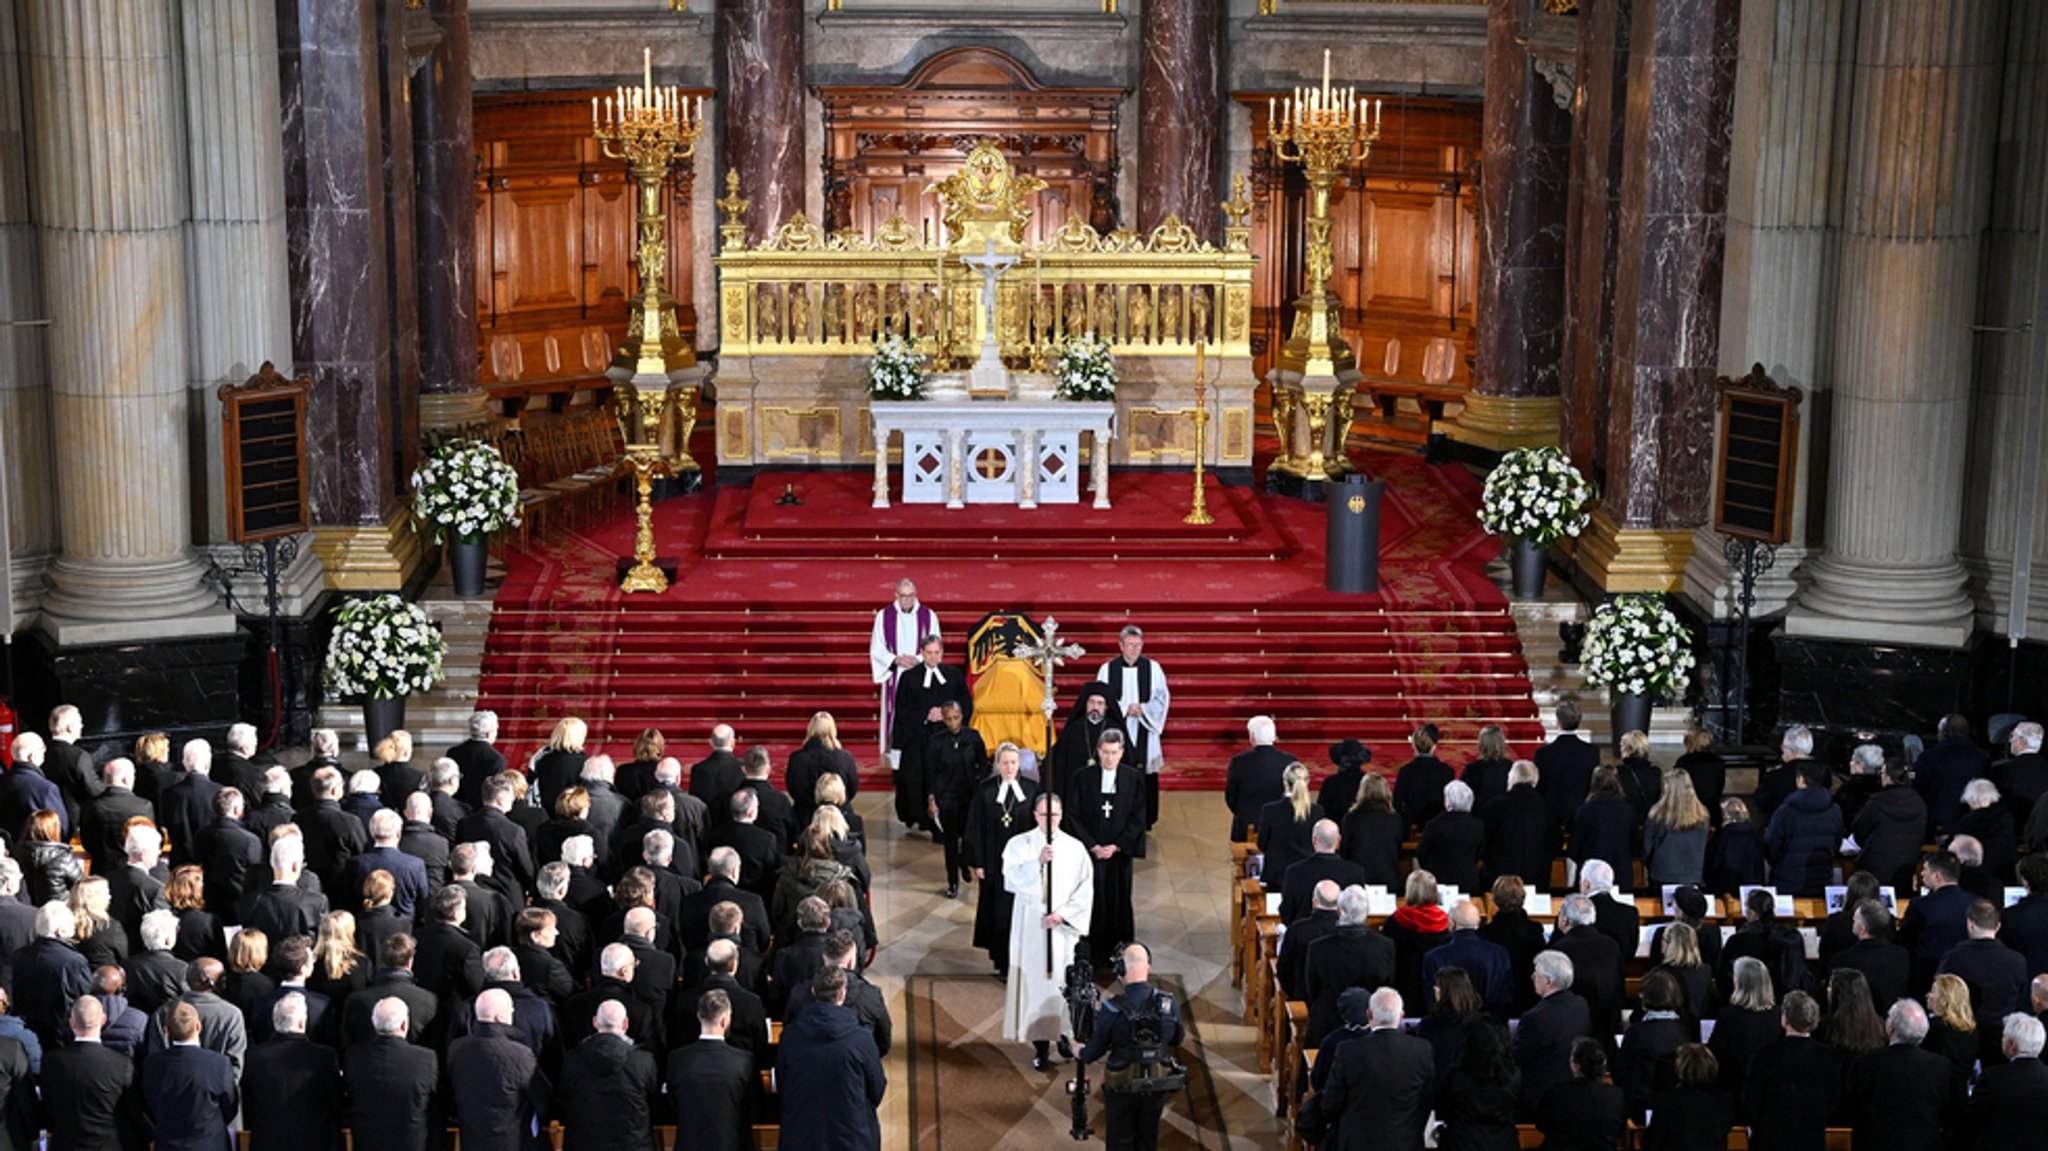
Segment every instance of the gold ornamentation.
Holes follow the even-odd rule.
[[[1245,173],[1233,173],[1232,182],[1232,198],[1219,204],[1221,209],[1229,219],[1229,228],[1236,229],[1246,227],[1246,221],[1253,210],[1255,204],[1247,198],[1247,183]]]
[[[1301,475],[1302,468],[1295,458],[1294,415],[1297,397],[1293,390],[1275,380],[1270,386],[1271,413],[1275,425],[1278,448],[1269,469],[1287,475]]]
[[[1170,215],[1150,233],[1146,244],[1150,251],[1160,253],[1179,253],[1197,250],[1201,245],[1196,233],[1175,214]]]
[[[1198,345],[1195,366],[1195,410],[1194,414],[1196,439],[1192,508],[1182,522],[1192,526],[1205,526],[1215,523],[1214,517],[1207,511],[1204,477],[1206,446],[1206,428],[1209,418],[1205,394],[1206,372],[1206,345]]]
[[[757,249],[763,251],[796,252],[811,251],[823,246],[823,238],[819,229],[808,220],[804,212],[799,210],[794,217],[779,226],[769,240]]]
[[[943,216],[949,245],[981,248],[985,238],[1006,236],[1010,245],[1021,245],[1032,210],[1023,200],[1048,186],[1040,178],[1014,175],[1010,164],[993,142],[984,140],[972,149],[961,169],[935,186],[945,208]]]
[[[668,474],[667,465],[657,453],[629,452],[628,461],[634,472],[638,498],[636,515],[635,564],[625,575],[620,585],[622,591],[627,593],[644,592],[662,593],[668,589],[669,581],[656,562],[657,555],[652,524],[651,487],[654,476]]]
[[[629,333],[615,363],[636,376],[661,375],[695,365],[694,352],[675,334],[674,301],[662,284],[666,247],[662,189],[672,164],[692,157],[703,128],[701,96],[693,107],[675,86],[658,88],[651,84],[651,49],[643,53],[644,82],[639,88],[619,88],[616,96],[606,100],[602,116],[597,99],[593,98],[593,133],[607,159],[624,160],[639,191],[637,258],[640,292]]]

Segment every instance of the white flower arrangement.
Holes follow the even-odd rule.
[[[1479,518],[1486,532],[1506,539],[1519,540],[1547,548],[1562,538],[1579,536],[1589,521],[1593,487],[1557,447],[1512,450],[1504,455],[1485,482]]]
[[[1678,702],[1689,684],[1689,672],[1695,665],[1690,632],[1665,605],[1660,595],[1623,594],[1599,606],[1590,618],[1581,650],[1582,669],[1587,687],[1608,689],[1610,696],[1639,695],[1655,701]]]
[[[1059,399],[1074,401],[1106,401],[1114,399],[1120,378],[1108,341],[1090,333],[1066,338],[1061,342],[1055,368],[1054,396]]]
[[[930,370],[926,357],[918,349],[916,341],[897,335],[889,335],[877,342],[875,353],[868,367],[867,386],[871,399],[879,401],[913,401],[925,399]]]
[[[429,690],[443,677],[444,640],[438,627],[422,608],[390,593],[372,598],[347,601],[339,608],[324,660],[323,678],[328,688],[338,696],[389,699]]]
[[[418,465],[411,478],[416,526],[429,525],[431,538],[437,543],[450,534],[471,544],[519,521],[519,475],[494,446],[456,438],[443,444]]]

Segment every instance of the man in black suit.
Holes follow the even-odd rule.
[[[1594,900],[1582,894],[1567,897],[1560,910],[1556,932],[1548,948],[1571,959],[1574,973],[1572,989],[1587,1001],[1598,1035],[1605,1036],[1620,1032],[1623,1003],[1623,962],[1616,941],[1598,930]]]
[[[1336,1062],[1322,1090],[1311,1101],[1320,1119],[1335,1129],[1332,1151],[1420,1151],[1423,1145],[1423,1129],[1432,1106],[1436,1078],[1433,1050],[1428,1041],[1402,1033],[1403,1002],[1392,987],[1382,987],[1371,994],[1368,1032],[1344,1043],[1336,1053]]]
[[[1515,762],[1510,771],[1507,792],[1487,802],[1481,813],[1486,842],[1485,877],[1489,886],[1505,876],[1518,876],[1530,890],[1547,891],[1551,886],[1552,866],[1560,851],[1562,825],[1541,788],[1542,774],[1533,762],[1524,760]]]
[[[13,1012],[38,1037],[46,1051],[60,1042],[71,1007],[76,1000],[91,993],[91,967],[72,941],[76,931],[76,918],[67,905],[51,903],[38,908],[35,914],[35,941],[12,956]]]
[[[2030,976],[2048,973],[2048,853],[2036,851],[2021,858],[2017,866],[2018,877],[2028,893],[2002,911],[2001,940],[2025,957]]]
[[[740,865],[739,886],[766,900],[771,897],[784,853],[774,834],[756,825],[759,808],[759,799],[752,790],[741,788],[732,795],[730,802],[730,821],[710,831],[706,839],[707,846],[714,853],[721,847],[731,848],[738,857]]]
[[[185,773],[161,791],[156,801],[157,821],[169,844],[172,866],[204,862],[202,838],[214,817],[212,800],[222,786],[210,779],[212,758],[210,746],[203,739],[186,742],[180,755]]]
[[[451,846],[448,838],[434,826],[431,801],[424,793],[408,797],[402,815],[404,820],[398,844],[399,850],[420,861],[426,873],[429,891],[438,889],[447,882],[447,861]]]
[[[424,1151],[441,1145],[442,1113],[436,1097],[439,1069],[433,1049],[408,1042],[409,1017],[405,1001],[391,996],[375,1002],[371,1017],[375,1034],[349,1046],[343,1061],[350,1100],[349,1123],[354,1141],[365,1148],[394,1151]]]
[[[1986,1068],[1969,1101],[1969,1129],[1975,1133],[1975,1151],[1999,1151],[2032,1145],[2048,1127],[2048,1066],[2043,1065],[2044,1027],[2040,1020],[2014,1013],[2003,1021],[2001,1051],[2007,1062]]]
[[[300,885],[300,877],[305,868],[305,850],[301,839],[285,836],[270,846],[271,882],[267,888],[252,889],[243,896],[239,910],[243,928],[263,931],[270,940],[281,940],[296,935],[316,936],[321,921],[330,909],[326,895],[306,893]]]
[[[170,1045],[148,1056],[142,1063],[142,1092],[155,1124],[154,1147],[159,1151],[217,1151],[228,1146],[228,1128],[238,1111],[240,1100],[235,1073],[225,1056],[200,1046],[201,1020],[194,1006],[182,1002],[167,1010],[166,1029]]]
[[[1307,952],[1311,945],[1335,929],[1338,924],[1338,902],[1342,888],[1334,881],[1322,880],[1313,889],[1306,913],[1287,923],[1280,944],[1277,975],[1286,999],[1306,1001],[1305,978]]]
[[[1914,785],[1926,802],[1930,818],[1939,830],[1947,831],[1962,812],[1962,791],[1971,780],[1985,777],[1990,765],[1990,755],[1973,742],[1970,721],[1961,713],[1952,713],[1940,721],[1937,744],[1924,750],[1914,764]]]
[[[1310,946],[1304,961],[1303,988],[1309,1002],[1308,1045],[1314,1046],[1341,1022],[1338,1009],[1340,994],[1352,986],[1374,989],[1393,984],[1396,976],[1396,947],[1390,938],[1372,931],[1368,924],[1369,898],[1363,887],[1355,886],[1344,889],[1338,898],[1338,926]]]
[[[13,964],[16,953],[34,943],[37,910],[19,898],[24,878],[19,864],[11,858],[0,858],[0,988],[13,988]]]
[[[51,1151],[95,1151],[111,1147],[126,1151],[140,1151],[148,1142],[148,1124],[136,1078],[136,1066],[131,1057],[106,1047],[100,1041],[106,1013],[98,998],[86,994],[72,1005],[67,1023],[74,1042],[61,1046],[45,1045],[39,1082],[49,1131]]]
[[[1592,1013],[1584,998],[1572,993],[1576,973],[1571,959],[1560,951],[1539,952],[1534,962],[1533,982],[1538,1002],[1522,1015],[1512,1040],[1512,1051],[1522,1078],[1517,1112],[1527,1120],[1533,1118],[1549,1088],[1572,1078],[1571,1047],[1577,1039],[1595,1036]]]
[[[552,1091],[535,1055],[513,1029],[513,1000],[503,989],[492,988],[477,995],[473,1010],[476,1023],[472,1033],[452,1041],[448,1046],[446,1076],[452,1093],[462,1146],[540,1151],[548,1145],[544,1136],[535,1133],[535,1118],[549,1112]]]
[[[1921,865],[1920,878],[1928,893],[1911,901],[1899,922],[1898,943],[1908,949],[1913,958],[1911,994],[1922,996],[1931,985],[1943,955],[1968,937],[1968,910],[1976,898],[1958,886],[1962,864],[1952,852],[1938,851],[1929,855]]]
[[[486,866],[484,860],[491,850],[486,843],[464,841],[450,852],[450,877],[448,887],[462,890],[466,897],[465,930],[483,947],[499,946],[509,941],[512,910],[510,902],[499,891],[480,882],[480,874]]]
[[[360,906],[363,881],[374,871],[383,870],[391,874],[395,885],[391,905],[395,914],[408,920],[415,916],[417,906],[425,900],[429,891],[429,883],[424,862],[406,853],[398,846],[403,830],[403,819],[395,810],[384,809],[372,815],[369,827],[371,846],[353,859],[347,889],[353,903]]]
[[[594,837],[601,842],[608,842],[609,838],[626,819],[630,807],[626,798],[617,791],[615,785],[617,765],[609,755],[595,755],[587,758],[581,770],[580,781],[586,792],[589,804],[585,819],[592,827]],[[695,858],[693,841],[684,840],[691,858]]]
[[[773,765],[766,747],[755,746],[747,754],[744,765],[745,778],[741,786],[755,794],[758,800],[756,824],[777,836],[778,842],[786,848],[794,843],[800,828],[797,824],[794,804],[790,796],[775,788],[770,777]]]
[[[457,826],[455,841],[457,845],[481,842],[489,844],[496,871],[523,891],[531,889],[537,868],[526,832],[507,816],[513,804],[515,786],[510,775],[502,773],[484,782],[481,805]]]
[[[291,779],[289,772],[281,767],[273,766],[265,770],[262,793],[255,797],[244,797],[246,809],[242,819],[244,827],[262,843],[267,843],[270,835],[277,828],[297,820],[297,810],[290,801]]]
[[[823,899],[809,895],[799,903],[794,916],[796,933],[775,951],[770,961],[766,985],[761,994],[770,1013],[776,1017],[783,1016],[795,988],[808,984],[809,980],[826,961],[825,955],[830,925],[830,909]]]
[[[664,828],[647,831],[643,837],[640,857],[653,877],[655,888],[655,909],[673,923],[679,923],[684,899],[702,888],[698,875],[703,874],[692,859],[679,868],[674,853],[679,849],[688,853],[689,845]]]
[[[535,1053],[543,1073],[551,1075],[559,1069],[562,1046],[553,1012],[547,1000],[523,986],[517,960],[509,948],[497,947],[485,952],[482,960],[485,978],[484,989],[474,1000],[457,1000],[448,1019],[447,1040],[452,1041],[478,1032],[480,1024],[474,1005],[493,990],[502,991],[511,1005],[510,1033]]]
[[[667,1048],[660,1015],[632,985],[638,966],[631,949],[624,944],[615,943],[606,946],[598,955],[599,974],[590,988],[571,995],[562,1007],[560,1035],[564,1047],[573,1048],[593,1033],[593,1019],[598,1008],[607,1000],[618,1000],[626,1008],[628,1033],[637,1037],[638,1044],[658,1054]]]
[[[158,866],[161,853],[161,836],[153,827],[139,825],[124,836],[124,850],[118,860],[103,870],[95,861],[94,872],[107,880],[109,892],[109,912],[122,926],[130,943],[138,941],[141,918],[150,911],[163,906],[164,883],[152,871]]]
[[[1291,924],[1308,912],[1313,891],[1324,880],[1333,881],[1340,891],[1345,887],[1365,884],[1366,875],[1363,867],[1339,854],[1341,835],[1338,823],[1328,818],[1316,822],[1311,834],[1312,854],[1288,867],[1286,875],[1269,877],[1277,885],[1267,890],[1280,890],[1282,897],[1279,912],[1283,923]]]
[[[446,840],[452,840],[461,821],[469,816],[476,808],[458,798],[458,791],[465,784],[467,777],[452,759],[444,757],[433,764],[429,771],[427,786],[421,794],[426,801],[424,814],[419,817]],[[469,788],[480,795],[482,782],[478,780]],[[411,799],[409,794],[399,810],[406,811]]]
[[[1832,959],[1831,969],[1847,968],[1859,971],[1864,975],[1871,992],[1875,1010],[1885,1011],[1905,994],[1911,978],[1911,955],[1891,939],[1892,918],[1878,899],[1860,901],[1852,914],[1852,929],[1857,941],[1839,952]]]
[[[1247,722],[1252,747],[1233,756],[1227,767],[1224,797],[1232,816],[1230,838],[1231,842],[1246,842],[1265,804],[1284,798],[1283,773],[1296,758],[1274,746],[1277,736],[1274,722],[1270,716],[1258,715]],[[1285,877],[1272,877],[1277,881]]]
[[[1750,1146],[1757,1151],[1792,1151],[1824,1145],[1827,1122],[1835,1113],[1843,1080],[1843,1056],[1833,1048],[1812,1038],[1821,1016],[1818,1003],[1803,991],[1794,991],[1785,996],[1781,1010],[1784,1038],[1757,1051],[1745,1079],[1742,1104],[1751,1129]]]
[[[885,1058],[893,1046],[893,1023],[880,989],[865,979],[857,969],[859,942],[850,931],[832,931],[827,936],[825,959],[826,966],[837,966],[847,971],[846,1007],[852,1009],[874,1036],[878,1052]],[[803,983],[793,988],[785,1013],[786,1023],[811,1004],[809,984]]]
[[[461,779],[454,796],[472,809],[480,803],[482,781],[505,771],[506,758],[494,745],[498,732],[499,721],[495,711],[479,710],[471,715],[468,726],[469,738],[448,749],[446,756],[458,765]]]
[[[519,963],[522,984],[531,992],[547,1000],[557,1009],[581,984],[552,952],[558,935],[555,914],[543,908],[529,907],[514,917],[512,953]]]
[[[742,934],[744,941],[757,950],[765,952],[769,943],[771,927],[766,901],[759,895],[740,886],[742,866],[738,853],[730,847],[712,848],[708,863],[710,876],[701,890],[683,896],[676,924],[682,946],[687,950],[700,950],[709,940],[708,916],[711,909],[720,903],[732,902],[741,909],[744,924]]]
[[[763,984],[767,966],[761,951],[746,943],[743,934],[743,916],[736,904],[726,903],[714,907],[710,916],[711,937],[705,947],[687,952],[679,968],[679,976],[685,988],[693,988],[701,983],[708,970],[707,955],[710,945],[722,940],[732,944],[737,956],[736,978],[742,986],[759,994],[764,994]]]
[[[688,794],[704,803],[714,824],[721,823],[728,817],[730,796],[742,787],[745,779],[744,764],[733,752],[737,737],[732,726],[722,723],[714,726],[710,736],[711,754],[690,767]]]
[[[1553,739],[1534,752],[1533,761],[1540,773],[1540,788],[1561,826],[1570,826],[1578,808],[1585,801],[1593,771],[1599,764],[1600,750],[1578,733],[1583,714],[1575,700],[1566,699],[1557,704],[1553,714],[1559,730]]]
[[[594,970],[597,947],[593,925],[583,911],[569,902],[571,870],[568,864],[558,861],[542,867],[536,881],[537,898],[532,903],[532,908],[549,911],[555,917],[556,941],[551,952],[578,982],[588,979]]]
[[[1975,900],[1967,911],[1967,939],[1949,950],[1938,965],[1937,974],[1956,974],[1968,987],[1974,1017],[1988,1021],[2001,1019],[2010,1012],[2027,1010],[2029,976],[2024,957],[1999,941],[2000,914],[1997,906],[1988,900]],[[1989,1062],[1995,1059],[1999,1038],[1990,1026],[1979,1026],[1981,1055]]]
[[[776,1061],[776,1080],[779,1094],[806,1101],[803,1107],[786,1107],[782,1110],[780,1139],[791,1147],[880,1151],[880,1135],[877,1109],[888,1085],[874,1041],[852,1011],[844,1007],[846,971],[827,965],[812,979],[813,1004],[785,1030]]]
[[[707,955],[708,976],[696,989],[679,996],[673,1018],[676,1025],[668,1029],[681,1044],[694,1041],[688,1030],[688,1021],[696,1016],[696,1003],[711,991],[723,991],[728,998],[732,1014],[732,1025],[726,1041],[752,1055],[761,1069],[769,1066],[774,1054],[769,1048],[768,1016],[760,997],[740,986],[734,975],[736,956],[728,941],[715,941]],[[851,1011],[853,1004],[845,1002],[843,993],[841,1003]],[[880,1038],[886,1040],[886,1029]]]
[[[135,766],[128,758],[117,758],[110,761],[103,770],[105,788],[83,807],[80,825],[80,839],[91,855],[94,874],[106,874],[120,865],[125,856],[124,842],[128,820],[137,817],[155,818],[155,811],[151,804],[134,793]]]
[[[1942,1146],[1960,1115],[1963,1101],[1960,1081],[1946,1057],[1920,1048],[1929,1027],[1926,1012],[1916,1001],[1902,999],[1891,1004],[1887,1014],[1888,1047],[1856,1058],[1849,1067],[1844,1103],[1854,1123],[1853,1145],[1860,1151],[1911,1151]]]
[[[311,940],[301,936],[281,940],[273,951],[271,968],[280,974],[276,990],[256,999],[248,1006],[246,1024],[249,1038],[256,1043],[271,1038],[275,1006],[295,994],[301,999],[308,1029],[323,1043],[330,1043],[339,1020],[330,1013],[337,1007],[329,995],[308,989],[307,982],[316,967]]]
[[[244,1127],[250,1134],[250,1151],[321,1151],[338,1147],[343,1119],[341,1065],[333,1047],[308,1040],[305,999],[289,995],[272,1010],[272,1037],[252,1047],[243,1084],[245,1096]]]
[[[259,739],[253,726],[245,723],[235,723],[227,729],[223,742],[223,750],[215,759],[209,776],[223,787],[232,787],[251,797],[260,794],[262,771],[252,760]]]
[[[77,745],[83,729],[82,716],[74,705],[60,704],[50,712],[44,775],[61,790],[68,827],[79,828],[83,810],[102,792],[104,785],[101,772],[94,766],[92,754]]]
[[[462,888],[451,885],[442,888],[429,898],[425,920],[417,928],[415,974],[419,986],[440,998],[445,1004],[455,999],[472,997],[482,989],[483,979],[480,946],[463,928],[467,915],[467,894]]]
[[[759,1109],[759,1079],[752,1054],[725,1041],[732,1019],[731,1000],[723,990],[710,990],[697,997],[694,1013],[699,1032],[695,1041],[680,1046],[668,1057],[667,1089],[674,1102],[677,1127],[692,1132],[699,1151],[752,1151],[752,1128]]]
[[[2020,834],[2031,812],[2042,796],[2048,793],[2048,757],[2042,754],[2044,730],[2040,723],[2024,722],[2014,726],[2008,740],[2008,752],[2012,757],[1992,765],[1988,777],[1997,789],[2013,819],[2015,834]]]
[[[1421,969],[1426,1002],[1421,1007],[1434,1007],[1436,973],[1446,967],[1455,966],[1466,972],[1483,1005],[1498,1018],[1505,1020],[1512,1012],[1516,995],[1513,960],[1506,948],[1481,937],[1478,932],[1482,917],[1478,904],[1471,899],[1462,899],[1448,912],[1451,931],[1446,942],[1424,953]]]
[[[235,788],[224,788],[214,795],[215,819],[208,832],[203,864],[204,893],[208,911],[225,921],[233,920],[243,897],[252,886],[260,886],[264,878],[263,870],[267,852],[263,839],[247,828],[245,821],[245,797]],[[148,853],[138,862],[131,858],[129,871],[145,870],[154,860],[154,853]],[[255,883],[251,883],[251,872],[255,873]]]
[[[621,933],[618,940],[632,951],[637,964],[633,983],[636,993],[663,1019],[677,983],[679,963],[672,951],[672,939],[665,941],[657,937],[666,933],[666,925],[660,923],[656,913],[646,906],[635,906],[626,910],[620,921]]]
[[[662,1087],[653,1055],[637,1047],[628,1033],[627,1009],[620,1000],[607,1000],[598,1006],[593,1019],[594,1032],[564,1056],[556,1116],[566,1128],[562,1151],[643,1151],[653,1145],[654,1107]],[[702,1121],[693,1117],[690,1130]]]
[[[296,820],[304,839],[307,868],[320,879],[325,891],[341,893],[346,891],[346,869],[351,860],[368,847],[368,833],[356,815],[340,807],[345,784],[341,772],[327,767],[314,774],[313,785],[315,802],[312,808],[300,812]]]
[[[897,755],[894,775],[895,809],[898,820],[908,827],[933,827],[928,805],[926,752],[933,734],[943,729],[943,708],[950,702],[960,706],[963,720],[971,722],[974,704],[963,665],[943,663],[943,642],[936,634],[923,638],[919,652],[920,662],[898,671],[890,746]]]
[[[1633,901],[1625,895],[1616,896],[1615,869],[1605,860],[1588,860],[1580,868],[1580,892],[1590,900],[1595,910],[1595,926],[1598,931],[1615,942],[1617,951],[1617,986],[1625,982],[1625,966],[1636,957],[1640,944],[1640,914]]]
[[[398,931],[385,939],[378,958],[379,966],[369,986],[350,995],[343,1007],[341,1042],[344,1049],[368,1040],[375,1034],[374,1011],[385,1000],[396,1000],[405,1008],[407,1027],[401,1034],[408,1042],[433,1047],[438,1036],[434,1028],[438,1012],[438,998],[418,984],[413,969],[417,946],[413,935]]]

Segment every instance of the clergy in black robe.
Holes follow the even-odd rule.
[[[1013,745],[1003,744],[996,750],[994,774],[977,784],[965,821],[965,855],[979,885],[973,943],[988,952],[999,975],[1006,975],[1010,946],[1010,929],[1014,897],[1006,888],[1000,873],[1003,850],[1010,840],[1035,826],[1031,808],[1041,790],[1036,782],[1019,775],[1021,755]]]
[[[1141,768],[1120,766],[1127,750],[1127,740],[1119,727],[1105,732],[1097,750],[1098,766],[1082,769],[1073,779],[1065,800],[1066,817],[1063,827],[1087,848],[1094,862],[1094,900],[1088,940],[1092,963],[1104,970],[1119,947],[1135,938],[1133,887],[1134,860],[1145,852],[1146,818]]]
[[[971,720],[973,703],[964,669],[959,665],[942,663],[942,643],[936,635],[928,637],[920,649],[920,662],[901,671],[898,676],[891,748],[900,753],[895,778],[895,806],[898,819],[908,827],[930,827],[924,753],[931,733],[942,728],[941,708],[948,700],[960,704],[964,718]]]
[[[1142,774],[1147,806],[1147,830],[1157,823],[1159,807],[1159,774],[1164,764],[1159,742],[1170,700],[1165,674],[1156,662],[1142,655],[1144,636],[1141,628],[1128,624],[1119,635],[1119,656],[1102,664],[1096,680],[1110,686],[1112,714],[1120,717],[1127,737],[1126,761],[1131,769]]]
[[[935,837],[943,844],[947,879],[946,897],[957,897],[959,884],[969,867],[962,854],[964,827],[976,783],[987,773],[988,759],[986,745],[980,732],[964,725],[962,708],[950,701],[942,707],[942,726],[929,734],[924,755],[928,793],[927,814],[935,826]]]
[[[1044,791],[1064,796],[1067,786],[1082,769],[1097,766],[1096,754],[1103,732],[1121,728],[1113,716],[1113,694],[1108,686],[1100,682],[1091,682],[1083,687],[1069,710],[1068,717],[1040,773],[1040,782]]]

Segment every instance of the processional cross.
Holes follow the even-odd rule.
[[[1058,623],[1049,615],[1040,626],[1041,638],[1036,642],[1015,646],[1013,654],[1036,665],[1041,672],[1044,683],[1043,711],[1047,728],[1047,755],[1041,766],[1041,776],[1049,785],[1051,759],[1054,742],[1053,719],[1056,709],[1054,683],[1055,669],[1067,660],[1079,658],[1085,652],[1081,646],[1073,642],[1061,643],[1058,638]],[[1053,874],[1052,863],[1046,862],[1044,881],[1045,915],[1052,915],[1053,898],[1052,887]],[[1053,929],[1048,922],[1046,929],[1046,977],[1054,978]],[[1049,786],[1044,790],[1047,796],[1053,795]]]

